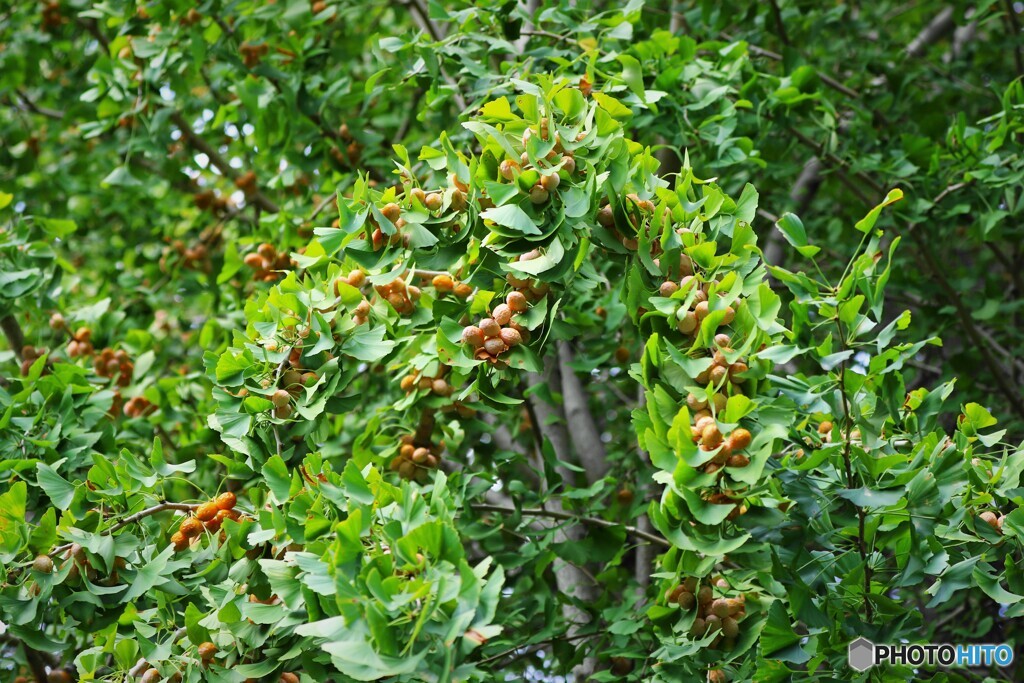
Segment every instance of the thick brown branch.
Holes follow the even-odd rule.
[[[592,604],[597,596],[596,586],[588,578],[588,573],[582,568],[563,560],[555,563],[554,572],[557,590],[570,599],[562,605],[563,616],[567,622],[569,636],[576,636],[591,620],[590,614],[578,606],[574,600],[584,604]],[[572,482],[574,473],[561,463],[569,462],[570,444],[564,425],[565,420],[558,406],[550,404],[534,395],[526,400],[538,446],[538,457],[543,458],[543,444],[545,439],[552,444],[558,462],[555,467],[561,478],[568,483]],[[561,387],[557,360],[549,356],[545,363],[545,376],[528,375],[527,380],[532,387],[547,381],[549,386]],[[579,683],[590,679],[597,667],[597,658],[589,653],[573,670],[573,679]],[[555,533],[556,542],[562,543],[582,541],[584,530],[581,525],[566,525],[558,528]],[[541,508],[544,512],[559,513]],[[551,488],[545,485],[545,493]]]
[[[36,683],[47,683],[49,679],[47,671],[47,664],[42,654],[22,642],[21,644],[24,652],[26,661],[28,664]]]
[[[18,361],[22,362],[22,350],[24,346],[24,335],[20,326],[16,318],[13,314],[9,314],[0,319],[0,327],[5,335],[12,350],[13,350]]]
[[[609,469],[605,449],[601,440],[599,430],[588,405],[588,397],[582,384],[571,366],[574,359],[572,350],[568,342],[558,342],[559,367],[565,414],[571,439],[588,484],[592,484],[603,478]]]

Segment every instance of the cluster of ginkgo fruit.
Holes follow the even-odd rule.
[[[260,64],[263,57],[267,55],[269,51],[269,47],[266,43],[254,44],[247,42],[243,42],[239,47],[239,53],[241,54],[244,65],[248,68],[253,68]]]
[[[550,140],[549,121],[545,116],[539,122],[536,133],[533,128],[527,128],[523,133],[521,139],[522,152],[518,160],[507,158],[502,160],[499,165],[499,175],[503,180],[517,183],[520,190],[528,194],[530,202],[536,205],[542,205],[548,202],[561,183],[560,170],[571,177],[576,171],[576,161],[573,152],[564,148],[558,132],[554,133],[554,146],[543,159],[544,163],[533,164],[526,149],[529,140],[536,134],[544,141]],[[582,140],[586,135],[580,132],[576,141]]]
[[[223,195],[219,195],[212,190],[202,190],[193,194],[193,202],[196,207],[202,211],[210,211],[216,214],[223,214],[232,208],[232,203],[229,197]]]
[[[292,400],[301,394],[303,387],[312,386],[318,381],[319,376],[316,372],[309,370],[303,370],[301,362],[301,347],[293,347],[289,357],[290,368],[281,373],[277,379],[277,389],[269,396],[274,416],[279,419],[287,419],[292,416],[294,409]],[[261,382],[262,388],[272,388],[273,380],[268,377]]]
[[[506,274],[506,282],[524,297],[527,302],[536,302],[545,296],[549,290],[549,285],[542,281],[529,278],[521,278],[512,273]],[[520,255],[517,260],[520,262],[528,262],[540,257],[542,253],[537,248]]]
[[[448,189],[428,192],[418,187],[411,188],[405,195],[405,202],[411,205],[406,208],[414,209],[418,204],[434,215],[444,207],[444,193],[449,194],[448,207],[455,212],[463,212],[468,204],[467,193],[469,187],[452,173],[449,177],[449,185]],[[410,247],[411,234],[403,229],[409,224],[402,216],[403,206],[396,202],[389,202],[380,208],[381,215],[394,226],[394,230],[385,230],[374,215],[367,216],[367,225],[371,229],[370,236],[371,245],[374,250],[381,250],[385,245]],[[457,233],[460,227],[456,221],[448,225]]]
[[[20,369],[22,376],[27,376],[33,364],[40,358],[47,354],[47,349],[43,348],[38,348],[31,345],[24,345],[21,350],[21,355],[22,359]],[[45,369],[44,374],[48,371]]]
[[[751,434],[746,428],[735,428],[726,438],[721,432],[714,417],[705,415],[696,420],[692,428],[693,439],[698,444],[701,451],[708,452],[714,452],[714,456],[701,467],[706,474],[720,473],[724,467],[741,468],[750,464],[750,458],[741,452],[750,445],[752,438]]]
[[[186,245],[183,240],[175,239],[164,249],[159,261],[159,267],[162,272],[168,272],[175,263],[188,270],[195,270],[209,273],[212,269],[212,262],[210,256],[210,246],[215,246],[220,240],[220,230],[204,230],[191,245]]]
[[[237,501],[235,494],[231,492],[224,492],[211,501],[201,504],[195,508],[194,514],[186,517],[181,523],[178,530],[171,537],[171,542],[176,553],[185,550],[204,530],[214,533],[220,530],[223,522],[228,519],[238,521],[242,516],[235,508]]]
[[[341,296],[340,283],[344,283],[361,290],[366,281],[366,277],[364,272],[360,270],[353,270],[345,276],[339,278],[335,281],[334,290],[335,296]],[[365,324],[368,320],[372,307],[369,301],[364,295],[362,299],[353,311],[353,320],[356,325],[360,325]]]
[[[401,276],[388,283],[375,286],[375,290],[380,297],[385,300],[401,315],[410,315],[415,309],[415,304],[421,296],[421,289],[417,286],[407,284]]]
[[[52,0],[45,3],[42,12],[42,25],[41,27],[43,31],[49,31],[57,28],[61,26],[65,20],[61,8],[61,3],[57,0]]]
[[[341,148],[337,146],[331,146],[330,153],[338,165],[344,168],[354,168],[358,165],[361,158],[362,146],[353,136],[347,123],[342,123],[339,128],[337,136],[345,146],[344,153]],[[340,221],[336,219],[335,227],[339,227]],[[375,182],[372,178],[370,184]]]
[[[1004,525],[1005,515],[998,511],[985,510],[978,514],[978,518],[987,524],[993,529],[1002,535]]]
[[[512,348],[529,340],[529,332],[524,326],[512,321],[513,315],[527,311],[529,304],[522,292],[514,291],[507,294],[505,302],[494,307],[490,316],[482,319],[475,325],[465,326],[462,335],[462,342],[473,350],[474,358],[478,360],[486,360],[493,365],[504,364],[500,356]]]
[[[675,313],[676,321],[676,327],[679,332],[692,337],[697,334],[704,320],[712,311],[708,296],[710,289],[711,283],[707,281],[701,281],[698,276],[690,275],[684,275],[678,284],[671,280],[664,281],[659,288],[659,294],[664,297],[670,297],[678,291],[682,291],[686,295],[693,291],[692,302],[688,305],[680,304]],[[724,313],[717,325],[722,326],[731,324],[735,317],[735,309],[731,306],[726,306],[722,309]],[[724,296],[724,291],[719,294]]]
[[[86,327],[79,327],[75,332],[71,334],[71,339],[68,343],[67,348],[67,354],[69,358],[74,358],[90,356],[94,354],[94,348],[91,342],[91,330]],[[53,323],[53,317],[51,317],[51,327]]]
[[[429,480],[430,471],[438,467],[445,446],[443,440],[437,444],[415,442],[415,435],[403,435],[400,440],[399,453],[391,460],[390,469],[404,479],[422,484]]]
[[[747,364],[740,359],[730,363],[726,355],[732,354],[731,341],[729,336],[723,333],[718,333],[714,338],[715,347],[712,353],[712,363],[706,368],[697,374],[694,378],[697,384],[704,386],[710,383],[723,392],[726,378],[733,385],[742,385],[746,381],[743,375],[749,369]]]
[[[83,326],[72,333],[67,348],[69,358],[74,358],[92,356],[94,370],[97,376],[109,379],[115,379],[117,386],[123,388],[129,386],[133,378],[134,364],[126,350],[107,347],[95,354],[91,338],[91,329]],[[149,400],[142,396],[132,397],[125,403],[119,390],[115,390],[110,415],[115,417],[123,412],[126,417],[134,418],[146,415],[156,410],[156,406]],[[23,352],[22,373],[26,374],[34,361],[46,351],[25,346]],[[61,313],[55,312],[50,316],[49,325],[55,331],[67,332],[67,322]]]
[[[415,369],[400,380],[400,388],[408,394],[418,390],[423,391],[429,391],[436,396],[445,397],[452,395],[453,388],[445,378],[449,368],[442,364],[433,378]]]
[[[432,276],[431,284],[439,297],[449,294],[452,294],[461,299],[467,299],[473,292],[473,287],[466,283],[458,282],[450,275],[446,273],[442,273]]]
[[[258,190],[258,179],[256,173],[250,170],[238,176],[234,181],[235,186],[248,198],[256,194]]]
[[[713,577],[702,583],[695,577],[687,577],[683,582],[671,588],[666,594],[667,603],[671,606],[676,605],[686,612],[697,611],[694,620],[689,630],[689,637],[696,639],[702,639],[710,634],[714,636],[708,647],[712,649],[732,650],[740,633],[742,621],[746,614],[745,598],[742,594],[737,597],[727,597],[732,586],[722,577]]]
[[[638,250],[639,242],[635,236],[625,236],[618,227],[613,209],[606,198],[596,216],[599,225],[610,231],[614,238],[630,251]],[[622,208],[634,229],[640,228],[643,224],[644,219],[654,214],[656,207],[650,199],[640,199],[637,194],[631,193],[626,195]],[[651,241],[652,254],[656,254],[660,248],[660,244],[656,241]]]
[[[134,367],[129,355],[124,349],[113,349],[108,347],[93,356],[93,365],[95,373],[101,377],[111,379],[116,378],[117,386],[126,387],[131,383]]]
[[[156,410],[156,406],[146,398],[141,396],[136,396],[129,399],[123,406],[123,411],[124,415],[130,418],[134,418],[146,415]],[[116,411],[112,411],[116,416]]]
[[[256,251],[248,253],[243,259],[244,264],[253,270],[253,281],[259,281],[274,282],[284,277],[284,270],[296,267],[297,263],[290,257],[286,251],[279,252],[274,246],[268,243],[262,243],[257,247]]]
[[[392,202],[383,206],[380,210],[382,215],[394,226],[395,230],[389,234],[383,230],[372,215],[367,220],[375,226],[371,234],[371,239],[374,250],[380,250],[386,243],[392,246],[402,245],[408,247],[409,245],[410,235],[402,230],[407,224],[405,219],[401,217],[402,208],[398,203]]]

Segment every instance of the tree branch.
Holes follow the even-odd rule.
[[[611,529],[622,528],[631,536],[647,541],[651,544],[666,548],[673,547],[669,541],[661,537],[637,527],[599,518],[577,515],[572,513],[542,508],[524,508],[506,507],[497,505],[472,503],[471,507],[475,510],[483,512],[495,512],[512,515],[517,514],[536,517],[546,517],[554,519],[578,521],[586,525],[597,526]]]
[[[124,527],[137,522],[144,518],[164,511],[171,510],[190,512],[199,506],[199,504],[191,504],[163,502],[133,514],[123,519],[101,533],[101,535],[110,535]],[[54,549],[48,554],[51,556],[56,556],[70,549],[74,544],[72,543],[67,543]]]
[[[839,380],[839,391],[841,396],[843,411],[843,422],[842,433],[844,442],[843,447],[843,458],[848,490],[856,488],[851,458],[852,434],[854,423],[850,408],[851,402],[847,392],[846,377],[847,361],[843,360],[840,365]],[[871,581],[872,573],[867,561],[866,528],[865,523],[866,509],[849,501],[856,511],[858,518],[858,549],[864,572],[864,603],[866,620],[870,623],[873,619],[873,606],[868,598],[871,593]],[[842,324],[837,315],[835,322],[839,339],[844,352],[848,347]]]
[[[846,172],[846,162],[831,153],[826,151],[824,145],[816,142],[794,127],[790,126],[786,129],[803,144],[815,151],[816,155],[828,162],[830,166],[840,180],[865,204],[873,207],[874,203],[865,195],[863,191],[849,176]],[[880,195],[884,195],[883,188],[874,179],[862,173],[855,172],[855,177]]]
[[[950,5],[940,11],[918,34],[908,45],[906,49],[907,56],[920,57],[925,51],[927,47],[939,40],[955,28],[953,18],[954,10]]]
[[[946,294],[949,302],[954,306],[965,332],[975,346],[984,363],[987,365],[998,388],[1018,415],[1024,419],[1024,402],[1016,388],[1007,381],[1004,370],[993,355],[984,351],[986,345],[974,322],[973,318],[963,303],[961,295],[948,281],[940,265],[936,262],[927,239],[917,230],[907,230],[915,242],[927,266],[932,272],[938,285]]]
[[[26,661],[28,664],[36,683],[48,683],[47,664],[41,653],[35,650],[23,642],[21,644],[24,652]]]
[[[1017,19],[1013,0],[1004,0],[1004,5],[1006,9],[1006,19],[1009,26],[1013,47],[1016,70],[1019,75],[1024,75],[1024,54],[1022,54],[1021,37],[1021,30],[1020,25]]]
[[[815,69],[818,76],[827,86],[848,97],[855,99],[861,99],[860,93],[819,70]],[[753,55],[770,59],[773,61],[782,61],[784,56],[773,51],[762,48],[754,44],[748,44],[748,49]],[[720,31],[719,36],[724,39],[730,41],[736,40],[730,34]],[[878,116],[878,113],[872,110],[872,113]]]
[[[805,163],[796,181],[790,191],[789,198],[794,205],[794,212],[798,215],[804,214],[816,195],[821,184],[822,178],[821,174],[822,168],[822,163],[816,156],[812,156]]]
[[[576,636],[591,620],[590,614],[578,606],[577,602],[591,605],[597,596],[596,586],[588,580],[587,573],[581,568],[560,559],[554,566],[555,583],[558,591],[568,598],[562,607],[563,616],[568,625],[567,631],[570,636]],[[569,462],[569,440],[564,427],[564,417],[558,407],[531,396],[526,400],[538,445],[538,456],[543,459],[543,443],[545,439],[552,444],[558,462],[554,467],[564,481],[570,482],[574,479],[572,470],[560,463]],[[545,362],[545,376],[533,374],[527,376],[527,383],[531,386],[536,386],[546,381],[549,386],[560,386],[557,360],[549,356]],[[588,681],[597,668],[597,658],[589,652],[573,670],[573,679],[578,683]],[[559,526],[555,533],[556,543],[579,542],[584,536],[584,529],[581,525]],[[544,490],[549,491],[550,487],[545,485]],[[559,513],[538,508],[546,512]]]
[[[19,363],[23,360],[22,355],[22,350],[24,346],[24,337],[23,332],[16,318],[13,314],[7,314],[0,321],[0,326]]]
[[[779,37],[783,44],[788,46],[790,43],[785,27],[779,6],[778,5],[777,0],[770,0],[770,4],[773,17]]]
[[[413,17],[417,24],[431,37],[434,42],[440,42],[444,37],[439,28],[429,17],[427,12],[419,0],[408,0],[408,4],[412,11]],[[467,104],[461,92],[456,80],[450,76],[443,67],[440,67],[442,76],[452,90],[452,96],[460,110],[461,115],[467,108]]]
[[[309,220],[313,220],[325,209],[333,202],[337,200],[337,196],[336,193],[332,193],[323,199],[316,206],[310,216]]]
[[[604,445],[601,440],[598,427],[589,409],[587,394],[571,365],[574,359],[573,352],[568,342],[557,342],[559,361],[559,373],[561,377],[561,387],[568,430],[577,455],[588,483],[592,484],[603,478],[609,469]]]
[[[23,104],[25,110],[45,117],[58,120],[64,118],[64,112],[38,105],[32,100],[28,96],[23,90],[17,87],[14,91],[18,98]]]
[[[180,112],[173,111],[170,118],[181,131],[184,142],[209,158],[211,164],[217,168],[226,178],[234,180],[238,177],[238,173],[216,149],[202,138],[196,134]],[[278,206],[264,195],[257,188],[246,199],[269,213],[278,213],[280,210]]]
[[[100,44],[109,55],[110,43],[100,30],[97,20],[93,19],[79,18],[76,21],[90,33]]]
[[[644,594],[650,585],[656,558],[655,544],[646,544],[636,547],[634,562],[634,576]],[[645,509],[637,521],[638,529],[643,532],[653,534],[654,528]],[[642,486],[638,486],[638,494],[643,496],[645,503],[650,496],[651,489],[657,490],[652,480]],[[646,406],[646,391],[642,385],[637,384],[637,391],[638,395],[637,406],[642,409]],[[646,464],[650,464],[650,459],[647,453],[641,449],[638,441],[637,446],[638,457]]]

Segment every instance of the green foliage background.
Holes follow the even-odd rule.
[[[439,3],[64,0],[0,7],[0,316],[6,341],[0,399],[0,675],[119,680],[156,668],[158,679],[237,681],[294,673],[306,680],[491,680],[562,675],[581,680],[908,680],[899,667],[857,675],[846,666],[846,644],[859,634],[876,641],[1017,642],[1023,589],[1020,540],[1024,367],[1021,350],[1024,15],[1013,2]],[[721,429],[751,431],[750,464],[715,480],[689,431],[696,405],[716,394],[703,379],[726,304],[735,307],[729,362],[746,362],[743,385],[724,382]],[[549,288],[519,320],[533,335],[500,368],[475,360],[460,344],[461,330],[507,296],[507,274]],[[740,635],[726,647],[690,631],[695,617],[665,599],[688,576],[747,604]],[[535,205],[497,170],[505,158],[548,168],[542,124],[556,130],[575,162],[547,204]],[[244,516],[177,553],[168,541],[190,508],[224,491],[236,492]],[[695,291],[660,291],[681,253],[713,284],[711,320],[691,339],[675,329]],[[132,359],[116,378],[68,352],[68,332],[48,325],[52,313]],[[414,484],[390,471],[403,434],[446,445],[441,467]],[[295,348],[312,378],[292,393],[292,415],[275,414],[270,399]],[[426,273],[414,311],[404,316],[369,287]],[[1017,667],[916,672],[925,680],[1019,680]],[[395,230],[380,209],[400,202],[408,243],[373,249],[372,226]],[[281,277],[257,278],[244,258],[266,242],[284,255]],[[411,372],[446,373],[453,395],[399,389]],[[447,271],[474,289],[469,299],[443,295],[429,278]],[[445,194],[438,212],[410,198],[412,186]],[[366,287],[335,283],[356,269],[369,274]],[[53,574],[32,567],[38,554],[54,555]],[[133,416],[117,407],[131,398],[151,407]],[[198,645],[216,643],[215,662],[202,665]],[[597,219],[604,204],[613,208],[614,230]],[[470,207],[457,211],[456,186],[464,184]],[[355,312],[365,296],[373,306],[364,325]],[[1001,517],[999,530],[980,521],[985,510]]]

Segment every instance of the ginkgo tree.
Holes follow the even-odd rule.
[[[916,336],[912,313],[886,303],[901,264],[905,196],[894,184],[842,228],[851,245],[837,266],[833,246],[816,241],[799,216],[767,206],[736,162],[754,163],[749,140],[717,138],[737,151],[729,162],[685,152],[677,166],[646,140],[636,113],[669,105],[636,56],[620,55],[613,75],[598,44],[589,62],[517,74],[467,106],[448,56],[411,68],[418,77],[438,76],[415,115],[426,122],[451,105],[464,112],[420,144],[368,149],[373,132],[330,127],[283,68],[328,48],[291,27],[333,25],[352,9],[302,2],[251,8],[234,17],[214,7],[80,8],[42,7],[43,31],[59,41],[70,23],[91,34],[99,52],[88,97],[121,116],[82,132],[100,150],[124,144],[129,156],[101,184],[132,195],[153,167],[154,130],[174,127],[167,163],[188,148],[216,177],[172,175],[154,187],[153,205],[179,207],[157,228],[120,216],[108,242],[80,205],[36,212],[31,183],[0,195],[0,320],[7,343],[0,418],[0,676],[12,680],[278,681],[707,680],[905,680],[922,672],[902,665],[857,674],[847,664],[847,645],[860,635],[876,642],[1014,641],[1024,583],[1019,567],[1024,516],[1017,507],[1024,460],[986,407],[959,395],[952,381],[924,387],[911,370],[941,339]],[[190,116],[165,92],[158,105],[148,85],[177,88],[193,67],[201,71],[218,111]],[[731,80],[748,67],[737,44],[686,77]],[[249,76],[218,94],[227,60],[204,66],[201,45],[221,54],[226,41]],[[595,14],[610,42],[629,38],[639,7]],[[1013,669],[931,672],[935,680],[1015,680]],[[641,46],[650,61],[688,52],[662,31]],[[106,261],[110,248],[154,229],[166,238]],[[352,59],[367,94],[393,76]],[[245,154],[282,153],[274,169],[245,170]],[[63,115],[29,97],[19,84],[12,94],[28,113]],[[1018,125],[1011,88],[994,138]],[[312,135],[334,172],[309,172]],[[392,36],[379,45],[395,54],[429,54]],[[288,139],[287,102],[311,127]],[[764,235],[786,254],[784,262],[765,261]],[[218,145],[209,130],[230,121],[240,124]],[[415,6],[426,36],[439,17]],[[122,108],[132,82],[140,83],[132,114]],[[258,34],[272,18],[285,24],[279,34]],[[749,107],[731,94],[723,112]]]

